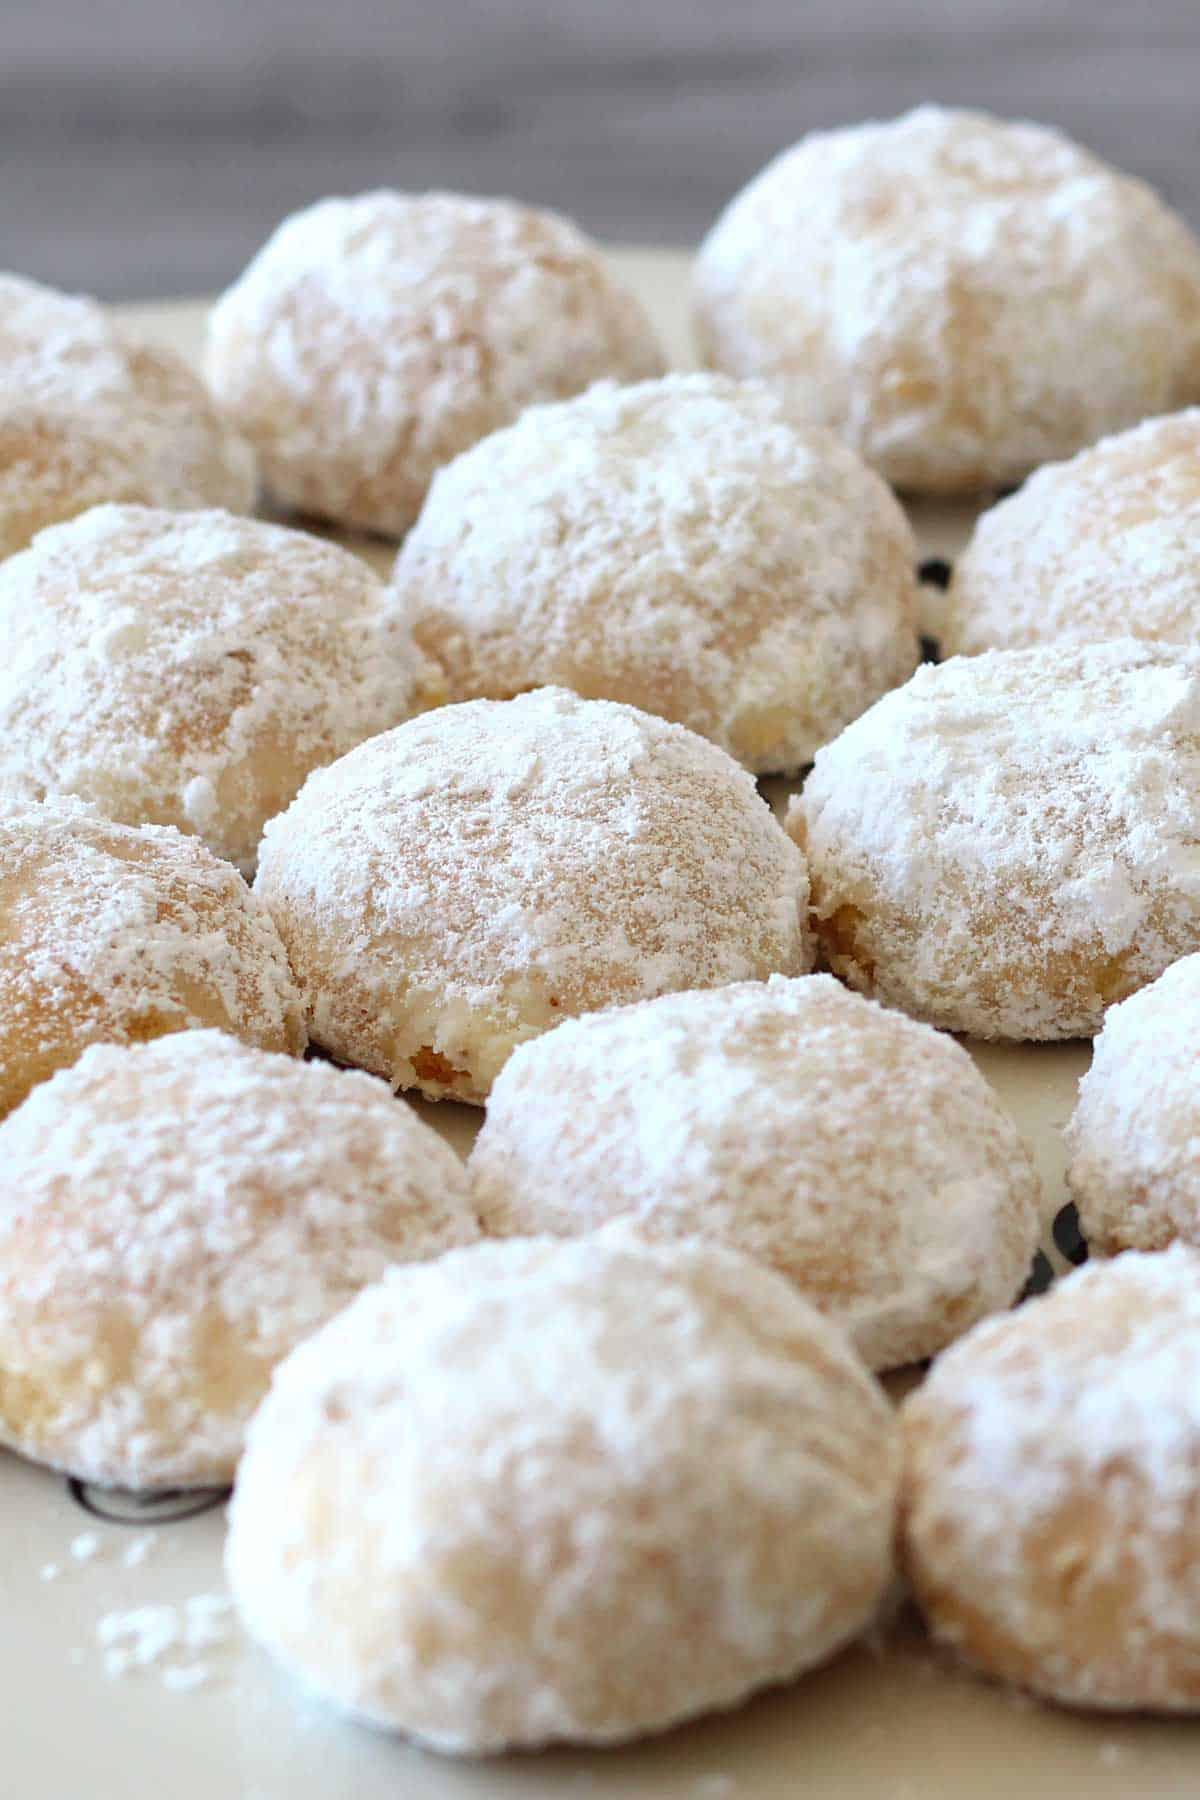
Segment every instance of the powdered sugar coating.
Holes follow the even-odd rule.
[[[302,1052],[306,1041],[302,1007],[277,930],[235,869],[174,829],[112,824],[77,802],[57,806],[15,805],[0,809],[0,1117],[18,1104],[35,1084],[74,1062],[89,1042],[129,1043],[195,1027],[218,1027],[264,1050]]]
[[[1028,1275],[1038,1237],[1038,1181],[1020,1136],[964,1050],[950,1039],[848,992],[828,975],[791,980],[774,975],[769,981],[674,995],[572,1021],[515,1052],[497,1080],[468,1165],[484,1230],[494,1235],[581,1235],[624,1216],[657,1242],[709,1236],[777,1270],[842,1327],[870,1367],[888,1368],[927,1358],[984,1315],[1009,1305]]]
[[[1200,1707],[1200,1487],[1200,1255],[1181,1247],[1154,1256],[1135,1252],[1079,1271],[1010,1317],[986,1322],[939,1359],[926,1383],[901,1409],[906,1452],[902,1510],[904,1560],[932,1630],[984,1671],[1073,1706],[1191,1712]]]
[[[289,803],[309,771],[405,717],[418,699],[418,660],[406,621],[379,581],[357,556],[303,533],[217,511],[177,514],[137,507],[105,506],[41,535],[30,549],[0,567],[0,791],[36,798],[77,794],[124,822],[169,824],[198,835],[218,854],[252,872],[264,821]]]
[[[69,1069],[40,1086],[0,1127],[5,1189],[0,1208],[0,1442],[88,1480],[135,1489],[212,1484],[230,1479],[246,1427],[278,1361],[394,1262],[427,1258],[478,1236],[462,1167],[452,1150],[373,1079],[258,1051],[217,1032],[193,1030],[134,1047],[93,1046]]]
[[[1111,432],[1200,399],[1200,243],[1147,185],[1115,171],[1055,131],[963,110],[924,106],[895,120],[811,135],[773,161],[728,207],[701,248],[696,275],[696,326],[706,360],[730,373],[777,378],[814,421],[832,426],[897,486],[919,492],[953,494],[1004,485]]]
[[[914,620],[916,545],[907,521],[885,485],[829,433],[795,426],[765,386],[700,375],[677,375],[625,389],[605,384],[560,405],[532,409],[442,469],[397,561],[393,584],[411,611],[418,644],[441,666],[453,699],[501,698],[551,682],[675,719],[711,739],[752,770],[798,772],[817,748],[881,693],[907,678],[919,658]]]
[[[1094,640],[1124,636],[1194,644],[1200,634],[1200,408],[1148,421],[1091,447],[1069,461],[1039,469],[1018,492],[980,516],[969,544],[955,564],[942,622],[941,645],[946,653],[1017,647],[1058,639]]]
[[[312,1038],[330,1053],[432,1096],[482,1102],[513,1047],[573,1015],[669,991],[807,970],[812,958],[804,921],[808,890],[804,864],[743,771],[723,752],[683,728],[627,707],[545,688],[506,702],[477,701],[439,709],[373,740],[309,779],[295,803],[265,831],[257,888],[276,921],[306,1001]]]
[[[1066,1134],[1071,1157],[1067,1176],[1092,1253],[1112,1255],[1124,1249],[1158,1250],[1178,1240],[1200,1246],[1200,1097],[1196,1084],[1196,1046],[1200,1031],[1200,955],[1191,955],[1172,965],[1158,980],[1107,1013]]]
[[[921,668],[906,686],[882,700],[821,753],[788,822],[809,856],[815,926],[828,964],[855,986],[936,1025],[988,1038],[1045,1039],[1090,1035],[1100,1027],[1106,1006],[1155,979],[1170,962],[1200,946],[1200,651],[1128,640],[997,652]]]
[[[260,451],[265,478],[276,498],[303,511],[384,533],[401,535],[416,516],[433,473],[454,456],[537,401],[567,396],[606,376],[633,381],[662,372],[664,358],[640,304],[608,270],[596,247],[567,219],[508,201],[441,194],[409,195],[383,190],[349,198],[329,198],[286,219],[211,315],[207,371],[217,402]]]
[[[775,1275],[712,1245],[647,1246],[617,1228],[585,1243],[489,1242],[422,1269],[394,1271],[282,1367],[252,1427],[232,1506],[226,1570],[244,1622],[295,1674],[344,1708],[442,1750],[474,1753],[561,1740],[615,1742],[721,1706],[821,1661],[868,1623],[888,1580],[897,1464],[896,1424],[886,1399],[836,1331]]]
[[[17,553],[41,530],[106,501],[138,502],[177,510],[208,505],[249,512],[257,493],[253,456],[248,446],[216,415],[198,378],[174,352],[139,341],[87,298],[68,296],[12,274],[0,274],[0,559]]]

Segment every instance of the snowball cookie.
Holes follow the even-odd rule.
[[[450,1147],[374,1079],[259,1051],[218,1032],[194,1030],[130,1048],[93,1045],[72,1068],[41,1084],[0,1127],[0,1442],[87,1480],[137,1489],[219,1483],[231,1478],[249,1417],[264,1395],[274,1364],[395,1262],[432,1257],[478,1236],[461,1163]]]
[[[771,163],[730,205],[701,248],[696,275],[696,326],[705,360],[727,372],[783,380],[814,421],[835,427],[895,484],[918,493],[961,494],[1018,481],[1032,469],[1141,419],[1200,399],[1200,243],[1149,187],[1110,168],[1053,130],[927,105],[897,120],[811,135]]]
[[[531,409],[513,426],[484,440],[441,472],[397,562],[394,586],[412,613],[418,645],[442,667],[452,698],[503,697],[553,682],[589,696],[620,700],[681,722],[713,740],[752,770],[798,772],[825,742],[883,692],[907,678],[919,659],[915,624],[916,546],[908,521],[885,485],[829,433],[794,426],[766,387],[705,375],[675,376],[623,390],[607,383],[561,405]]]
[[[905,687],[885,697],[822,752],[787,824],[808,854],[816,929],[827,964],[853,986],[936,1025],[986,1038],[1062,1039],[1099,1031],[1105,1008],[1153,980],[1173,961],[1200,943],[1200,650],[1125,641],[997,652],[922,667]]]
[[[262,1049],[300,1053],[306,1045],[303,1010],[277,930],[238,873],[199,843],[171,829],[111,824],[78,803],[60,806],[18,806],[0,810],[0,1117],[17,1105],[35,1084],[75,1062],[87,1044],[99,1041],[130,1043],[198,1026],[218,1027]]]
[[[1180,1247],[1160,1254],[1135,1253],[1082,1269],[1009,1316],[985,1322],[946,1353],[902,1410],[905,1451],[902,1515],[906,1570],[934,1633],[987,1673],[1071,1706],[1168,1712],[1200,1710],[1200,1483],[1200,1255]]]
[[[1067,1131],[1070,1160],[1067,1179],[1092,1253],[1111,1255],[1130,1248],[1157,1250],[1179,1240],[1200,1246],[1200,1093],[1196,1081],[1196,1047],[1200,1034],[1200,955],[1191,955],[1172,965],[1158,980],[1107,1013]]]
[[[563,1741],[624,1740],[737,1701],[826,1659],[868,1623],[889,1580],[898,1455],[892,1408],[838,1332],[772,1273],[711,1244],[649,1246],[618,1228],[586,1241],[485,1243],[423,1268],[394,1270],[284,1364],[251,1428],[231,1512],[226,1569],[247,1628],[310,1686],[353,1713],[444,1751],[477,1753]]]
[[[490,1235],[579,1235],[623,1214],[656,1241],[710,1235],[776,1269],[843,1328],[871,1367],[889,1368],[927,1358],[983,1316],[1009,1305],[1028,1277],[1039,1236],[1039,1183],[1021,1138],[968,1054],[951,1039],[851,993],[828,975],[791,980],[775,976],[768,981],[673,995],[569,1022],[515,1052],[497,1080],[469,1164],[480,1221]]]
[[[611,274],[596,247],[567,219],[505,200],[383,192],[325,200],[285,220],[211,315],[207,371],[218,404],[260,451],[265,478],[276,499],[302,511],[371,530],[400,535],[415,518],[433,474],[442,464],[537,401],[565,397],[604,377],[633,381],[662,372],[664,358],[640,304]]]
[[[1200,408],[1153,420],[1086,450],[1070,461],[1038,470],[1021,490],[981,515],[967,549],[955,563],[939,640],[945,653],[1025,646],[1056,639],[1097,640],[1121,635],[1192,644],[1200,635]]]
[[[247,512],[254,504],[256,488],[252,451],[216,415],[199,379],[173,351],[137,341],[92,300],[64,295],[14,275],[0,273],[0,558],[14,554],[43,529],[105,501],[129,501],[181,509],[214,505]]]
[[[357,556],[305,534],[215,511],[176,514],[143,508],[107,506],[41,535],[30,549],[0,567],[0,790],[36,799],[74,793],[122,822],[171,824],[202,837],[216,853],[252,872],[264,821],[291,801],[308,772],[405,717],[417,700],[418,664],[408,627],[380,582]]]
[[[513,1048],[573,1015],[688,987],[714,987],[779,971],[798,975],[811,967],[805,865],[744,772],[723,752],[685,729],[627,707],[545,688],[505,702],[479,701],[441,708],[373,740],[309,779],[296,801],[265,832],[257,889],[276,921],[306,1001],[312,1039],[329,1053],[429,1095],[482,1103]]]

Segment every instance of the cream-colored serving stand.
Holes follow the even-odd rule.
[[[212,1495],[204,1511],[180,1518],[192,1503],[87,1494],[12,1457],[0,1456],[0,1800],[418,1800],[796,1800],[805,1795],[827,1800],[1151,1800],[1200,1795],[1200,1726],[1146,1719],[1086,1717],[1040,1706],[956,1670],[929,1648],[908,1613],[827,1669],[741,1708],[629,1749],[451,1763],[344,1721],[294,1688],[231,1625],[218,1628],[212,1645],[188,1641],[189,1625],[212,1616],[206,1597],[222,1593],[223,1503]],[[1047,1257],[1063,1267],[1052,1224],[1064,1203],[1060,1133],[1088,1058],[1085,1046],[980,1047],[974,1052],[1036,1152],[1044,1185]],[[627,252],[613,259],[642,295],[680,362],[687,362],[686,259],[671,253]],[[196,355],[202,338],[204,308],[174,304],[129,313],[157,336]],[[970,520],[940,509],[916,518],[925,556],[953,556]],[[459,1148],[466,1149],[477,1118],[468,1109],[448,1106],[424,1111]],[[146,1664],[117,1673],[124,1647],[141,1645]],[[374,561],[387,561],[381,547],[363,544]]]

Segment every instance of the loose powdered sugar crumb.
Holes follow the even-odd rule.
[[[163,1687],[181,1694],[214,1684],[226,1675],[228,1659],[238,1640],[230,1599],[224,1594],[207,1593],[190,1597],[182,1605],[171,1603],[152,1604],[104,1614],[98,1621],[94,1632],[106,1675],[115,1680],[149,1671],[158,1672]]]

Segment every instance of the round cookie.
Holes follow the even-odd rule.
[[[310,771],[407,716],[418,701],[419,662],[407,624],[381,583],[358,557],[306,534],[216,511],[177,514],[136,507],[105,506],[41,535],[32,547],[0,567],[0,792],[36,799],[77,794],[121,822],[173,824],[250,873],[265,820],[288,804]]]
[[[763,376],[779,383],[814,422],[832,426],[895,485],[920,494],[965,494],[1014,483],[1045,461],[1069,455],[1105,434],[1200,399],[1200,243],[1147,185],[1114,170],[1052,129],[926,105],[893,121],[813,134],[774,160],[730,204],[700,249],[695,280],[695,325],[705,361],[731,374]]]
[[[851,993],[827,975],[791,980],[773,975],[769,981],[673,995],[572,1021],[516,1051],[496,1081],[469,1163],[476,1209],[490,1236],[577,1236],[624,1216],[656,1242],[709,1236],[775,1269],[843,1328],[866,1363],[882,1370],[927,1358],[985,1315],[1010,1305],[1028,1275],[1039,1234],[1039,1184],[1021,1138],[966,1052],[951,1039]]]
[[[797,773],[828,738],[916,667],[915,541],[905,516],[883,482],[828,433],[794,426],[767,388],[712,376],[678,375],[630,388],[602,385],[571,401],[529,410],[508,430],[491,435],[441,471],[397,561],[393,585],[412,616],[417,644],[441,667],[452,699],[503,698],[548,683],[626,703],[677,721],[713,740],[751,770]]]
[[[328,1053],[431,1096],[482,1103],[513,1048],[571,1016],[669,991],[808,970],[812,958],[804,921],[808,889],[803,859],[776,822],[748,776],[721,751],[683,728],[626,707],[545,688],[506,702],[477,701],[439,709],[375,739],[311,778],[289,810],[268,825],[256,887],[275,919],[306,1002],[311,1036]]]
[[[93,1042],[132,1043],[195,1027],[219,1028],[261,1049],[300,1054],[306,1045],[303,1010],[275,925],[234,868],[173,829],[112,824],[80,804],[0,807],[0,1118],[20,1103],[33,1086],[71,1064]]]
[[[374,1079],[251,1049],[218,1032],[191,1030],[136,1047],[92,1046],[75,1065],[38,1087],[0,1126],[5,1185],[0,1211],[0,1443],[89,1481],[135,1489],[207,1485],[230,1480],[252,1415],[282,1358],[395,1262],[428,1258],[478,1236],[462,1166],[452,1150]]]
[[[1200,955],[1191,955],[1172,965],[1159,979],[1108,1012],[1066,1133],[1070,1154],[1068,1181],[1091,1252],[1112,1256],[1125,1249],[1159,1250],[1178,1240],[1200,1246],[1200,1096],[1196,1083],[1196,1045],[1200,1030]]]
[[[264,477],[276,499],[298,510],[378,532],[400,536],[416,516],[435,470],[482,437],[509,423],[533,402],[568,396],[600,379],[637,380],[662,372],[664,358],[640,304],[611,274],[598,250],[568,219],[504,200],[379,191],[352,198],[329,198],[286,219],[210,316],[207,373],[217,403],[260,452]]]
[[[219,506],[249,512],[257,496],[254,460],[249,447],[217,416],[199,379],[173,351],[137,340],[90,299],[68,296],[12,274],[0,274],[0,560],[18,552],[40,531],[103,502],[135,502],[173,509]]]
[[[1106,1006],[1144,986],[1200,941],[1200,653],[1189,648],[1120,641],[989,653],[924,667],[819,753],[802,797],[792,802],[787,825],[808,853],[817,939],[829,966],[854,986],[933,1024],[985,1038],[1028,1040],[1082,1037],[1099,1030]]]
[[[901,1517],[905,1570],[935,1635],[984,1672],[1073,1707],[1165,1712],[1200,1711],[1200,1486],[1200,1255],[1182,1247],[1155,1255],[1132,1253],[1079,1271],[1010,1316],[985,1322],[939,1359],[926,1383],[901,1409],[905,1454]]]
[[[1200,408],[1153,420],[1082,451],[1069,462],[1040,468],[1018,492],[981,515],[965,552],[956,561],[939,633],[943,652],[973,654],[986,649],[1021,647],[1061,639],[1099,640],[1123,635],[1193,645],[1200,635]]]
[[[444,1751],[473,1753],[567,1741],[609,1743],[661,1729],[821,1663],[868,1624],[888,1583],[898,1458],[896,1425],[888,1401],[837,1332],[775,1275],[710,1244],[648,1246],[618,1228],[585,1242],[483,1244],[421,1269],[396,1270],[287,1361],[252,1426],[232,1505],[226,1572],[248,1630],[308,1685],[350,1712]]]

